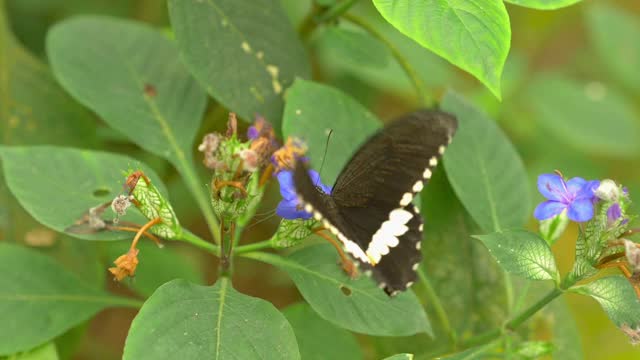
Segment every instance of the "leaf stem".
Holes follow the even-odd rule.
[[[332,21],[338,18],[352,7],[358,0],[345,0],[337,3],[330,7],[316,18],[316,21],[320,23]]]
[[[455,331],[452,327],[447,314],[429,279],[421,266],[417,271],[418,276],[426,291],[427,301],[432,305],[435,312],[443,328],[449,339],[454,350],[457,348],[457,335]]]
[[[525,322],[532,316],[563,293],[563,290],[559,288],[555,288],[544,297],[521,313],[515,318],[509,321],[501,328],[491,330],[483,334],[470,338],[463,343],[465,348],[471,347],[497,339],[507,330],[511,331],[516,329]]]
[[[220,243],[219,224],[213,212],[213,210],[208,200],[208,196],[205,190],[205,186],[201,185],[196,174],[196,171],[192,163],[183,157],[179,157],[179,162],[175,164],[178,171],[182,174],[187,186],[194,197],[198,205],[204,216],[205,220],[216,243]]]
[[[234,254],[241,254],[253,252],[266,249],[270,249],[273,248],[272,240],[270,239],[266,239],[268,240],[265,240],[249,244],[236,247],[234,251]]]
[[[183,228],[182,237],[177,240],[184,241],[190,243],[195,246],[203,249],[217,256],[221,255],[220,254],[219,249],[213,244],[201,238],[187,230]]]
[[[434,105],[434,102],[429,95],[423,82],[413,67],[396,46],[391,42],[380,32],[375,28],[358,17],[348,13],[343,13],[342,17],[365,30],[380,41],[389,48],[393,56],[402,68],[412,82],[414,86],[420,102],[425,106],[430,107]]]

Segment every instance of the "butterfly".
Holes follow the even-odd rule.
[[[451,141],[457,128],[457,121],[454,116],[437,110],[420,110],[405,115],[392,122],[370,138],[359,148],[339,174],[330,195],[319,190],[309,176],[307,165],[302,161],[297,161],[294,172],[294,182],[297,194],[305,210],[310,213],[338,238],[346,251],[357,261],[365,272],[370,271],[377,284],[391,297],[411,286],[417,278],[416,272],[422,259],[421,248],[423,222],[418,210],[412,203],[413,199],[430,179],[447,146]]]

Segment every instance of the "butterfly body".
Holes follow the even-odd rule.
[[[428,180],[454,134],[457,127],[457,120],[451,115],[433,110],[420,110],[404,116],[388,125],[365,142],[352,157],[338,177],[330,195],[318,190],[309,177],[305,164],[298,161],[294,174],[294,179],[296,190],[307,210],[339,239],[348,253],[359,262],[364,271],[371,270],[373,277],[389,296],[405,290],[416,281],[416,271],[422,258],[420,248],[423,227],[422,218],[412,201]]]

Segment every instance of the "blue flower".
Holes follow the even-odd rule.
[[[607,216],[609,223],[613,223],[619,219],[622,215],[622,211],[620,206],[618,203],[614,203],[608,208],[607,212]]]
[[[280,192],[283,198],[278,205],[275,212],[281,217],[287,219],[307,219],[311,218],[311,214],[303,210],[295,190],[292,171],[282,171],[277,174],[277,178],[280,185]],[[321,183],[319,174],[314,170],[309,170],[309,174],[313,182],[325,193],[330,194],[331,192],[331,188]]]
[[[534,212],[535,219],[544,220],[555,216],[566,210],[568,218],[577,222],[584,222],[590,220],[594,214],[595,191],[598,187],[600,182],[596,180],[592,181],[588,181],[579,177],[573,178],[565,182],[562,176],[555,174],[543,174],[538,177],[538,188],[541,194],[549,200],[538,205]]]

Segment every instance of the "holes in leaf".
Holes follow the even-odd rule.
[[[340,289],[345,296],[350,296],[352,293],[351,289],[344,285],[342,285],[341,284]]]
[[[111,192],[109,188],[103,187],[104,188],[99,188],[94,190],[93,192],[93,196],[95,197],[99,197],[99,198],[108,196]]]

